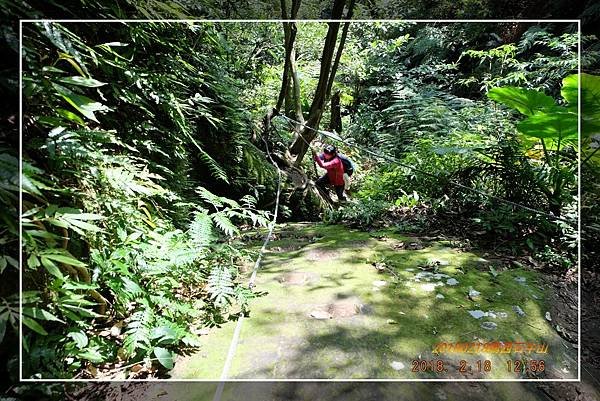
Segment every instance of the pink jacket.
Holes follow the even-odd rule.
[[[320,159],[316,154],[314,159],[320,167],[326,169],[329,181],[331,185],[337,186],[344,185],[344,177],[343,179],[344,169],[343,164],[337,156],[329,161],[324,161]]]

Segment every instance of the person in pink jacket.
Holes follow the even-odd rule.
[[[345,184],[344,177],[344,166],[341,160],[337,156],[337,149],[332,145],[326,145],[322,154],[318,156],[313,150],[313,158],[320,167],[327,170],[327,173],[321,177],[316,181],[316,185],[325,191],[327,191],[326,186],[333,186],[337,195],[339,201],[345,201],[346,199],[344,193]]]

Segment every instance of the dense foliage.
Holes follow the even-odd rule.
[[[533,252],[544,252],[549,243],[573,264],[576,259],[576,224],[554,221],[546,216],[499,202],[498,197],[576,222],[577,215],[577,99],[572,96],[577,87],[577,34],[554,32],[534,25],[515,43],[499,44],[493,26],[427,26],[415,33],[413,27],[382,24],[377,39],[362,50],[367,72],[357,96],[365,100],[354,106],[357,110],[350,128],[350,135],[363,144],[395,158],[398,162],[383,163],[363,181],[359,193],[360,205],[331,215],[337,221],[346,217],[367,225],[384,210],[394,211],[423,205],[447,222],[449,216],[463,215],[470,220],[470,231],[483,232],[497,241],[526,245]],[[523,121],[510,110],[497,104],[501,103],[529,117]],[[588,67],[598,55],[590,54]],[[592,85],[594,78],[590,77],[584,84]],[[583,135],[589,141],[592,130]],[[466,186],[480,192],[467,191]],[[424,229],[422,220],[416,224]]]
[[[105,362],[121,361],[121,365],[156,360],[166,368],[172,368],[172,350],[182,346],[198,346],[197,325],[221,324],[228,315],[245,312],[248,299],[255,294],[236,281],[240,266],[251,255],[228,239],[238,234],[240,225],[265,226],[268,215],[256,209],[256,188],[271,174],[264,155],[250,142],[246,130],[251,126],[239,105],[234,80],[212,61],[225,48],[214,25],[192,26],[161,24],[124,26],[111,32],[111,43],[98,25],[77,32],[58,24],[40,23],[26,26],[24,49],[24,137],[25,141],[23,239],[25,255],[23,324],[31,331],[23,336],[26,356],[25,376],[70,377],[90,363],[101,366]],[[219,188],[220,196],[209,191],[210,186]],[[16,176],[16,158],[9,161]],[[239,202],[221,195],[235,195]],[[175,36],[181,47],[174,47]],[[263,168],[255,175],[257,164]],[[225,191],[218,185],[229,184]]]
[[[25,377],[39,377],[139,377],[172,367],[175,353],[200,345],[197,333],[248,312],[248,300],[258,295],[242,283],[243,267],[255,256],[241,241],[243,230],[268,224],[278,177],[264,150],[269,146],[282,166],[296,131],[279,117],[271,121],[274,130],[263,132],[265,115],[278,98],[285,54],[281,24],[143,23],[78,24],[26,23],[23,29],[23,276]],[[577,219],[577,103],[583,103],[582,157],[585,211],[597,212],[598,77],[582,74],[582,99],[577,99],[577,35],[570,24],[428,24],[402,23],[351,24],[332,92],[338,94],[341,112],[340,133],[347,140],[387,157],[386,162],[347,145],[337,144],[357,164],[352,202],[336,210],[307,191],[311,183],[288,172],[282,198],[283,219],[324,219],[365,227],[387,223],[407,232],[451,225],[465,233],[476,233],[513,253],[526,252],[562,273],[576,264],[577,226],[551,218]],[[3,233],[0,272],[17,273],[18,158],[7,148],[2,148],[1,214],[7,228]],[[301,85],[300,111],[306,115],[319,80],[326,23],[298,24],[296,59]],[[18,297],[6,297],[0,310],[0,336],[18,327]],[[591,48],[583,60],[583,70],[592,73],[599,56],[590,36],[582,39]],[[317,171],[311,159],[305,158],[299,169],[315,180]],[[144,8],[133,1],[126,6],[154,17],[158,3]],[[293,101],[287,98],[282,113],[294,118]],[[328,103],[320,127],[333,125]],[[538,210],[541,214],[500,202],[500,198]],[[166,12],[183,13],[185,6],[174,2]],[[591,230],[600,228],[598,219],[585,220]]]

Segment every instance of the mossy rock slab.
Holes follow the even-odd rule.
[[[250,316],[244,319],[228,377],[246,379],[396,379],[449,378],[514,379],[527,378],[532,373],[508,371],[507,360],[544,359],[545,371],[539,378],[577,378],[576,349],[560,338],[545,317],[547,287],[537,272],[524,269],[504,270],[495,276],[480,268],[482,254],[449,247],[443,242],[400,235],[390,230],[374,234],[333,225],[311,224],[289,224],[278,228],[280,235],[268,245],[279,251],[266,253],[257,276],[255,289],[267,294],[251,301]],[[237,322],[230,322],[202,337],[202,345],[197,353],[179,359],[170,376],[182,379],[219,379]],[[437,343],[475,342],[482,343],[495,341],[544,343],[548,345],[548,354],[509,353],[499,354],[489,352],[433,354]],[[443,360],[445,371],[413,371],[413,360]],[[477,360],[490,360],[493,368],[488,372],[477,372]],[[314,311],[329,313],[330,317],[321,319],[310,317]],[[460,372],[460,360],[466,360],[471,368],[466,372]],[[290,246],[294,238],[302,238],[302,247]],[[482,311],[478,319],[468,311]],[[412,247],[396,245],[401,243],[423,245]],[[515,313],[516,307],[525,314]],[[384,281],[386,285],[373,285]],[[375,268],[384,265],[386,270]]]

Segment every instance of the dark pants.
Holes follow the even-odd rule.
[[[315,184],[326,192],[328,187],[326,186],[331,185],[328,176],[327,172],[326,174],[321,177],[317,180]],[[338,201],[345,201],[346,199],[344,195],[344,185],[340,185],[338,186],[334,186],[334,188],[338,198]]]

